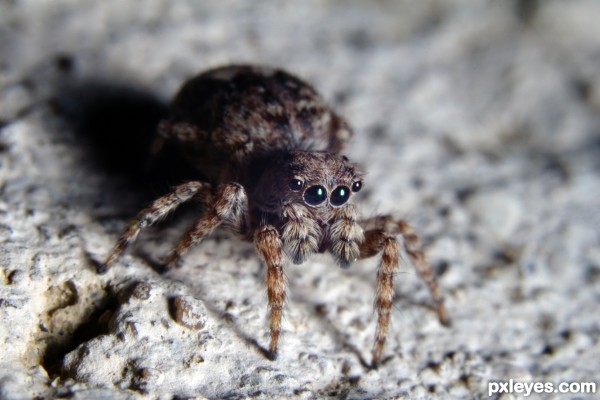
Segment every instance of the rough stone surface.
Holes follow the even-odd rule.
[[[600,3],[593,1],[395,1],[211,2],[154,0],[78,2],[0,1],[0,349],[0,399],[68,397],[78,399],[195,398],[485,398],[489,381],[597,382],[600,369],[600,33]],[[408,219],[423,236],[426,251],[438,274],[452,321],[451,328],[442,328],[435,318],[427,292],[409,265],[398,271],[393,324],[381,368],[367,369],[376,324],[372,310],[376,260],[365,260],[342,272],[327,256],[316,256],[303,265],[287,267],[289,295],[278,361],[269,361],[263,354],[268,341],[264,271],[251,245],[216,234],[188,255],[181,268],[161,275],[155,269],[195,215],[193,207],[141,235],[137,245],[104,276],[94,271],[131,217],[172,182],[149,181],[126,169],[143,164],[143,148],[128,148],[115,133],[141,131],[137,123],[150,124],[179,85],[198,71],[233,61],[277,65],[309,80],[356,129],[356,137],[346,154],[368,170],[360,205],[363,215],[391,212]],[[189,329],[174,304],[174,299],[185,299],[201,329]],[[577,395],[548,394],[544,397],[569,398]]]

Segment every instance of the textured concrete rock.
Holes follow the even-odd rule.
[[[415,2],[305,1],[283,5],[268,1],[246,2],[147,1],[142,8],[134,1],[76,2],[0,2],[0,398],[271,398],[479,398],[487,395],[489,381],[570,382],[597,381],[600,368],[600,174],[600,86],[599,3],[591,1],[494,1]],[[355,128],[356,137],[346,154],[368,171],[360,204],[364,216],[390,212],[408,219],[421,232],[427,253],[438,274],[453,324],[446,329],[437,322],[427,292],[409,265],[399,270],[392,329],[384,352],[385,361],[377,371],[368,368],[375,327],[373,308],[376,260],[364,260],[343,272],[326,256],[316,256],[303,265],[287,267],[289,294],[278,360],[270,361],[264,356],[268,340],[264,270],[250,245],[217,233],[187,255],[181,268],[159,275],[156,268],[197,214],[193,206],[141,235],[136,245],[104,276],[94,272],[132,216],[175,181],[144,176],[144,138],[180,84],[199,71],[233,61],[278,65],[309,80]]]

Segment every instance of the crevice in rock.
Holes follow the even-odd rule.
[[[79,314],[81,319],[75,322],[72,318],[55,321],[51,321],[59,309],[50,309],[47,314],[47,321],[40,323],[41,332],[37,340],[42,342],[41,364],[45,369],[51,379],[62,375],[62,363],[65,355],[74,350],[81,344],[101,335],[108,333],[108,324],[119,304],[116,296],[108,290],[100,297],[92,299],[91,304],[81,304],[82,300],[80,296],[75,303],[69,303],[66,307],[74,307],[79,305],[79,312],[62,309],[68,314]],[[81,308],[85,310],[82,314]]]

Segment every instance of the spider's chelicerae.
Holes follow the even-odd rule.
[[[173,143],[200,178],[180,185],[142,210],[127,228],[99,271],[104,273],[141,231],[156,222],[183,203],[195,198],[205,205],[202,215],[180,240],[166,261],[166,267],[173,267],[188,249],[202,241],[218,227],[223,227],[254,243],[256,250],[266,265],[266,272],[270,333],[269,355],[274,359],[277,353],[285,295],[284,270],[287,259],[301,265],[312,253],[328,251],[343,269],[358,259],[379,255],[375,306],[378,316],[372,363],[374,367],[380,363],[388,329],[393,298],[393,279],[399,263],[399,242],[403,245],[406,253],[431,292],[440,321],[447,323],[447,317],[436,279],[421,250],[417,233],[404,221],[386,215],[361,220],[352,198],[363,187],[363,174],[340,152],[353,134],[347,122],[332,111],[310,85],[281,70],[251,66],[227,66],[205,72],[187,82],[172,102],[169,119],[161,122],[158,129],[158,143]]]

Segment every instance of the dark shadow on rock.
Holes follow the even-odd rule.
[[[371,363],[367,361],[363,355],[362,351],[357,348],[349,339],[347,334],[341,331],[333,320],[327,314],[325,305],[321,303],[315,303],[304,301],[308,304],[313,305],[316,314],[323,325],[324,329],[331,333],[335,339],[335,342],[339,344],[341,348],[354,354],[361,365],[366,370],[375,368]],[[385,358],[382,363],[387,362]]]
[[[136,186],[168,181],[180,181],[186,177],[186,168],[173,149],[166,147],[157,155],[152,154],[151,148],[156,136],[156,127],[161,119],[166,118],[168,111],[167,104],[150,91],[130,85],[104,79],[92,79],[81,82],[68,84],[58,90],[53,100],[53,105],[59,116],[72,127],[77,137],[89,153],[91,160],[101,169],[110,174],[131,179]]]
[[[257,339],[248,333],[246,331],[241,323],[237,321],[237,317],[226,310],[216,305],[217,304],[204,296],[198,296],[203,301],[206,308],[210,313],[226,323],[229,329],[250,348],[252,348],[258,353],[267,359],[274,361],[277,359],[277,353],[272,353],[267,347],[260,344]],[[267,325],[264,329],[268,329]]]
[[[72,123],[78,136],[85,140],[94,159],[99,165],[112,172],[141,173],[148,160],[147,160],[154,134],[154,130],[160,119],[166,116],[167,107],[163,103],[151,94],[135,88],[109,82],[92,81],[65,88],[56,99],[57,110],[68,121]]]

